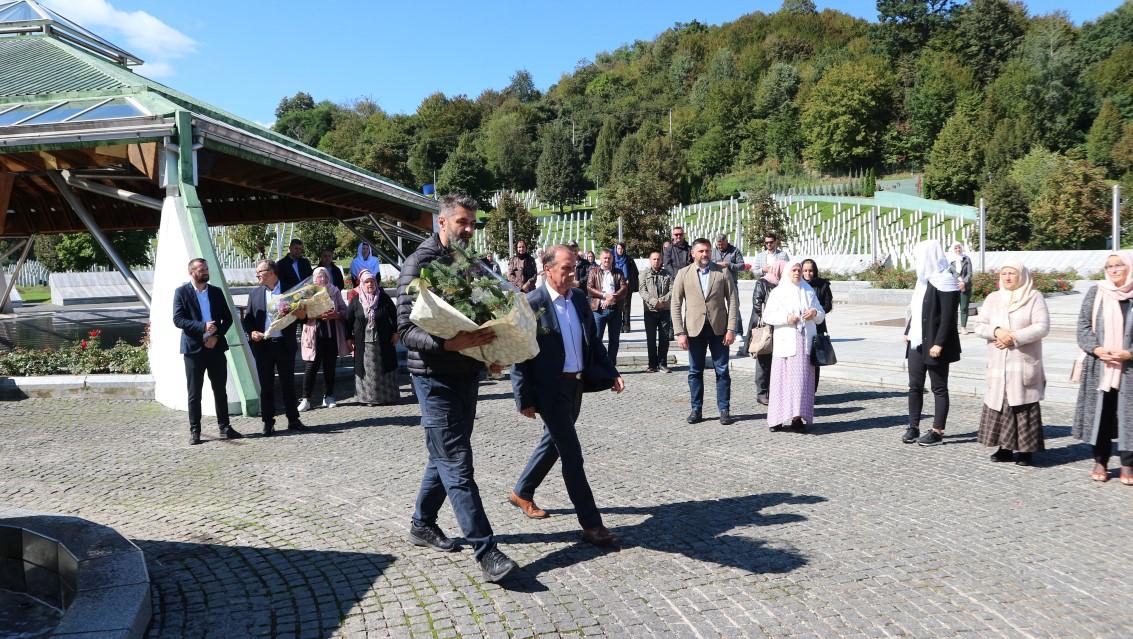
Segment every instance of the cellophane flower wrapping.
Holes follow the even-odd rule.
[[[330,310],[334,310],[335,304],[325,287],[318,286],[310,283],[310,277],[286,292],[271,299],[267,309],[272,319],[267,330],[269,334],[283,329],[298,320],[296,313],[299,309],[303,309],[308,317],[317,317]]]

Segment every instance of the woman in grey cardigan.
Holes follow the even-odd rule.
[[[1109,479],[1108,462],[1112,452],[1112,440],[1116,439],[1121,460],[1121,483],[1133,486],[1133,375],[1124,375],[1133,359],[1133,326],[1130,308],[1133,298],[1133,255],[1124,253],[1110,255],[1105,262],[1105,279],[1085,294],[1078,320],[1078,343],[1083,356],[1079,394],[1071,431],[1076,439],[1092,445],[1095,464],[1091,474],[1093,481],[1105,482]]]

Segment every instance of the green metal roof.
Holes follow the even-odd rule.
[[[101,91],[128,88],[123,80],[76,56],[51,38],[29,36],[0,38],[0,98],[5,102],[12,102],[8,98],[28,98],[43,97],[53,94],[67,94],[79,92]]]

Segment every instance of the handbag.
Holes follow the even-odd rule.
[[[1075,382],[1080,382],[1084,365],[1084,361],[1087,355],[1086,351],[1080,351],[1079,354],[1073,363],[1070,375],[1070,381]]]
[[[837,363],[837,358],[828,334],[824,332],[816,334],[812,340],[811,350],[810,355],[811,363],[816,366],[829,366]]]
[[[773,346],[773,327],[766,324],[760,319],[756,325],[751,330],[748,346],[748,354],[753,357],[760,355],[771,354]]]

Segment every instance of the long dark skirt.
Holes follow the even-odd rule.
[[[356,397],[357,401],[370,404],[386,404],[396,402],[399,398],[398,373],[396,369],[388,373],[382,373],[381,348],[375,343],[367,341],[363,355],[364,371],[355,370]]]
[[[996,411],[983,404],[980,426],[977,438],[980,443],[990,447],[996,447],[1023,453],[1045,451],[1042,420],[1039,402],[1012,407],[1008,404],[1005,395],[1001,409]]]

